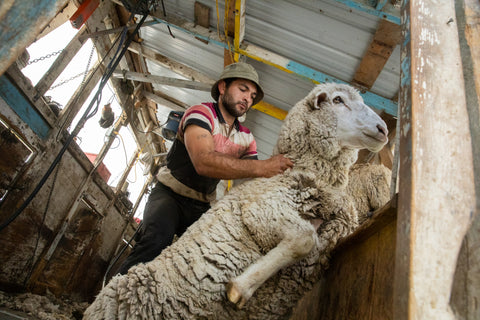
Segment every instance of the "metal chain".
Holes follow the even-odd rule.
[[[82,87],[85,82],[88,72],[90,69],[90,65],[95,49],[95,45],[93,41],[92,42],[92,47],[88,60],[86,68],[84,72],[84,76],[82,80],[82,85],[81,83]]]
[[[27,66],[28,65],[39,62],[44,60],[55,56],[59,54],[64,50],[62,48],[61,50],[51,53],[39,58],[37,58],[28,62],[27,61]]]
[[[69,78],[69,79],[64,80],[57,84],[49,88],[49,91],[54,89],[67,83],[81,76],[83,76],[91,70],[92,69],[90,69],[83,72],[82,72]]]
[[[48,90],[51,90],[69,82],[83,75],[83,77],[81,85],[82,86],[84,85],[87,75],[92,68],[90,68],[90,64],[95,50],[95,46],[93,43],[92,47],[87,64],[85,71],[76,75],[75,75],[68,79],[64,80],[57,84],[49,88],[51,89]]]

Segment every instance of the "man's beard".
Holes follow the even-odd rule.
[[[246,111],[244,113],[242,110],[238,110],[236,107],[237,103],[239,103],[240,102],[235,102],[234,99],[227,91],[222,97],[221,95],[221,101],[224,107],[230,115],[231,115],[237,118],[242,116]]]

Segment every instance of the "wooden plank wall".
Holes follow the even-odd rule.
[[[474,163],[474,172],[476,200],[476,212],[473,216],[473,222],[462,244],[457,265],[451,299],[452,308],[458,319],[473,320],[480,319],[480,275],[480,174],[480,58],[480,2],[476,0],[467,0],[465,1],[456,1],[455,6],[463,69],[463,76],[465,83],[466,99],[472,138],[472,147]]]
[[[71,143],[61,160],[31,203],[20,215],[3,229],[0,235],[0,283],[2,290],[13,291],[28,290],[37,293],[44,293],[48,290],[57,295],[63,295],[85,301],[92,298],[98,292],[105,271],[123,236],[129,239],[134,230],[127,206],[120,199],[120,192],[114,192],[100,176],[78,145]],[[57,62],[48,73],[48,81],[45,77],[38,87],[34,88],[29,79],[25,78],[16,65],[12,64],[2,77],[10,79],[11,87],[20,92],[27,112],[40,114],[44,120],[47,133],[41,136],[26,123],[26,116],[15,109],[19,100],[10,101],[4,94],[0,100],[0,104],[3,133],[0,139],[0,150],[13,156],[0,162],[2,171],[8,173],[1,181],[2,194],[8,193],[0,204],[0,222],[5,223],[29,195],[50,166],[62,147],[67,135],[63,120],[69,120],[64,113],[55,114],[41,97],[48,85],[42,87],[45,81],[51,83],[65,65]],[[85,86],[83,92],[74,96],[67,107],[78,108],[82,105],[78,97],[85,93],[85,101],[90,91]],[[3,143],[14,131],[25,143]],[[21,166],[25,156],[25,146],[32,150],[33,156],[27,166]],[[72,56],[80,47],[77,39],[64,53]],[[92,76],[91,91],[99,78]],[[23,51],[23,42],[19,41],[15,45]],[[25,1],[18,3],[28,9]],[[42,31],[38,24],[35,33]],[[25,32],[24,28],[18,28],[21,32]]]
[[[396,223],[396,196],[392,201],[373,215],[371,219],[364,224],[353,234],[339,243],[332,255],[331,264],[324,277],[298,304],[290,320],[317,320],[372,319],[385,320],[393,318],[393,291],[395,259]]]
[[[82,183],[94,167],[77,144],[71,144],[58,166],[29,206],[0,233],[0,288],[9,291],[22,291],[27,289],[37,293],[44,293],[48,290],[56,295],[64,295],[81,300],[91,299],[98,291],[105,271],[119,243],[111,239],[119,239],[125,231],[131,235],[134,231],[127,222],[128,211],[120,202],[110,205],[117,196],[98,173],[94,172],[83,187]],[[13,186],[0,204],[0,220],[3,224],[31,192],[52,162],[63,142],[56,140],[57,125],[46,140],[41,139],[4,100],[0,98],[1,118],[4,123],[0,140],[0,152],[11,156],[0,161],[2,172],[2,194],[6,185]],[[69,220],[66,215],[75,200],[76,193],[81,187],[84,191],[80,198],[78,208]],[[14,83],[27,85],[20,72],[11,67],[8,73]],[[30,89],[22,92],[28,101],[32,101],[34,91],[30,84]],[[25,167],[20,166],[28,155],[30,149],[33,153],[33,158]],[[57,244],[54,240],[64,224],[67,228]],[[14,133],[21,137],[23,144],[14,139]],[[36,105],[40,105],[39,99]]]

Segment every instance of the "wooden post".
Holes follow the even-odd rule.
[[[480,2],[476,0],[455,1],[456,13],[456,19],[458,24],[463,70],[466,92],[467,107],[469,114],[474,164],[474,174],[477,205],[475,217],[463,243],[455,276],[451,300],[452,308],[459,319],[472,320],[480,319],[480,306],[478,302],[480,298],[480,182],[480,59]]]
[[[234,51],[235,49],[236,39],[234,38],[234,43],[230,43],[228,39],[229,37],[235,37],[235,20],[236,22],[235,13],[235,4],[236,0],[226,0],[225,3],[225,15],[224,24],[225,37],[228,44],[228,49],[224,49],[224,67],[228,65],[232,64],[238,61],[238,55],[236,60]]]
[[[403,32],[400,104],[400,169],[394,304],[394,319],[454,319],[449,303],[457,256],[475,208],[475,195],[471,136],[469,127],[455,10],[453,0],[440,3],[432,0],[408,0],[403,2]]]

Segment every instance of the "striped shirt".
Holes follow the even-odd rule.
[[[214,142],[215,151],[232,156],[239,159],[257,159],[256,142],[251,132],[236,119],[231,130],[229,126],[225,121],[216,103],[205,103],[193,106],[187,109],[180,122],[176,138],[167,156],[167,165],[160,169],[157,178],[160,182],[169,187],[178,194],[205,202],[209,202],[215,199],[215,192],[219,179],[202,176],[197,174],[186,149],[184,142],[184,132],[188,125],[197,125],[209,131],[212,135]]]

